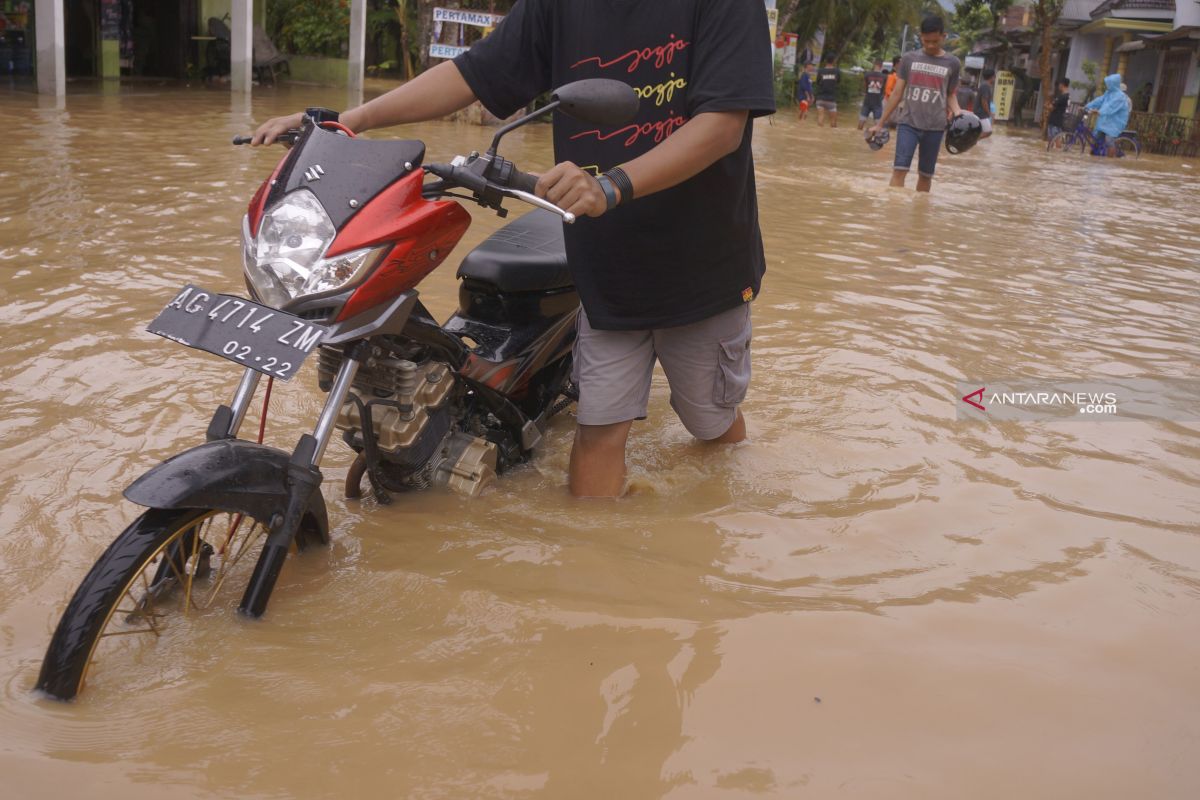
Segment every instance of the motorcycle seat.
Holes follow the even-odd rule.
[[[509,293],[541,291],[571,287],[573,283],[567,264],[561,219],[555,213],[535,209],[492,234],[464,258],[457,272],[457,277],[495,286],[500,292]]]

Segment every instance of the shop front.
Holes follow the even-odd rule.
[[[32,78],[33,74],[34,51],[33,10],[30,0],[0,0],[0,77]]]

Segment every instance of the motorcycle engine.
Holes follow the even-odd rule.
[[[342,408],[335,423],[346,442],[364,457],[362,408],[366,406],[380,460],[373,476],[389,491],[403,491],[443,484],[470,496],[476,496],[495,478],[498,452],[495,443],[454,429],[455,381],[446,363],[423,357],[418,346],[406,352],[376,347],[357,372],[351,390],[360,402],[348,401]],[[342,362],[341,350],[322,347],[319,354],[318,377],[322,389],[328,390]]]

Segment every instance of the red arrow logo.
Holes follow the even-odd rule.
[[[980,401],[982,401],[984,392],[987,387],[981,387],[981,388],[963,397],[962,400],[976,408],[982,411],[986,411],[985,407],[979,402],[974,401],[970,398],[976,397]]]

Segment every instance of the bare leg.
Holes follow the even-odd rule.
[[[619,496],[624,488],[625,472],[625,448],[632,421],[627,421],[608,425],[577,425],[569,470],[569,486],[571,494],[576,497],[595,497],[614,498]]]
[[[747,435],[745,420],[739,408],[737,413],[737,417],[726,432],[717,438],[704,441],[714,444],[734,444],[745,440]]]
[[[904,188],[907,170],[894,170],[890,183],[891,188],[892,187]]]
[[[919,174],[916,189],[917,192],[930,192],[932,181],[932,177],[921,175]]]
[[[823,127],[825,118],[827,112],[822,108],[818,105],[817,115],[817,119],[819,127]]]
[[[866,122],[866,118],[860,118],[856,129],[860,131],[864,129]]]
[[[830,112],[831,125],[832,129],[837,127],[837,111],[832,111],[834,112]]]

